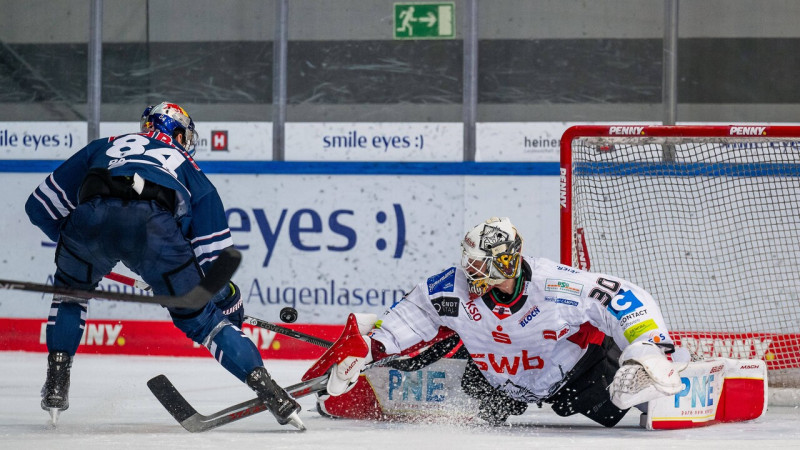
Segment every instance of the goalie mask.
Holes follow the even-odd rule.
[[[494,217],[475,227],[467,233],[462,242],[462,256],[461,265],[471,285],[471,292],[481,295],[487,291],[491,285],[498,284],[507,279],[516,278],[520,273],[522,239],[508,218],[498,218]]]

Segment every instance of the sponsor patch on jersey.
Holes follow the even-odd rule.
[[[655,344],[658,344],[666,341],[666,336],[662,333],[655,331],[657,332],[650,332],[648,336],[648,341]]]
[[[502,320],[512,315],[511,311],[509,307],[505,305],[495,305],[492,311],[498,319]]]
[[[624,334],[628,342],[630,343],[649,331],[654,330],[658,328],[654,320],[650,319],[645,321],[627,328],[624,332]]]
[[[556,292],[580,296],[584,285],[577,283],[571,281],[560,279],[546,279],[545,288],[544,290],[550,292]]]
[[[559,264],[556,268],[560,271],[564,271],[569,273],[576,274],[580,272],[579,270],[570,266],[560,265]]]
[[[455,275],[456,267],[451,267],[443,272],[428,278],[427,283],[429,296],[441,292],[453,292],[454,288]]]
[[[564,298],[546,296],[545,301],[554,303],[559,304],[563,304],[569,306],[578,306],[579,302],[577,301]]]
[[[624,316],[619,320],[619,325],[622,327],[626,327],[638,323],[647,317],[647,308],[636,310],[631,313]]]
[[[522,318],[518,322],[521,327],[525,327],[528,323],[540,313],[539,307],[535,305],[530,309],[528,310]]]
[[[431,299],[431,302],[434,308],[437,312],[439,316],[458,317],[460,301],[457,297],[440,297],[438,298]]]
[[[561,329],[557,330],[543,330],[542,335],[544,340],[552,340],[557,341],[569,333],[570,328],[568,324],[565,324]]]
[[[607,307],[608,311],[620,321],[623,317],[642,307],[643,305],[641,301],[630,291],[620,290],[618,294],[610,301]]]
[[[479,308],[475,302],[475,298],[470,298],[469,301],[464,304],[463,305],[465,311],[470,320],[476,321],[476,322],[481,320],[482,316],[479,310]]]

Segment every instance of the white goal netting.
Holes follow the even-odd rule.
[[[681,345],[700,355],[764,359],[768,365],[771,385],[800,387],[800,127],[599,127],[571,127],[562,141],[562,261],[588,270],[612,274],[631,280],[648,290],[659,302],[671,332]]]

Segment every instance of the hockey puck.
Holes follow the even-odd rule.
[[[286,323],[293,323],[297,320],[298,314],[296,309],[291,307],[286,307],[281,310],[279,316],[281,320]]]

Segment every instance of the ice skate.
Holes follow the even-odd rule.
[[[56,425],[61,412],[68,409],[69,405],[68,396],[70,381],[70,370],[72,362],[72,358],[65,352],[51,352],[48,356],[48,364],[47,377],[41,393],[42,397],[41,404],[42,409],[50,413],[52,425]]]
[[[246,381],[248,386],[254,390],[270,411],[275,417],[279,424],[283,425],[290,424],[302,431],[306,429],[298,414],[301,409],[300,405],[282,388],[271,378],[266,369],[262,367],[258,367],[251,372]]]

